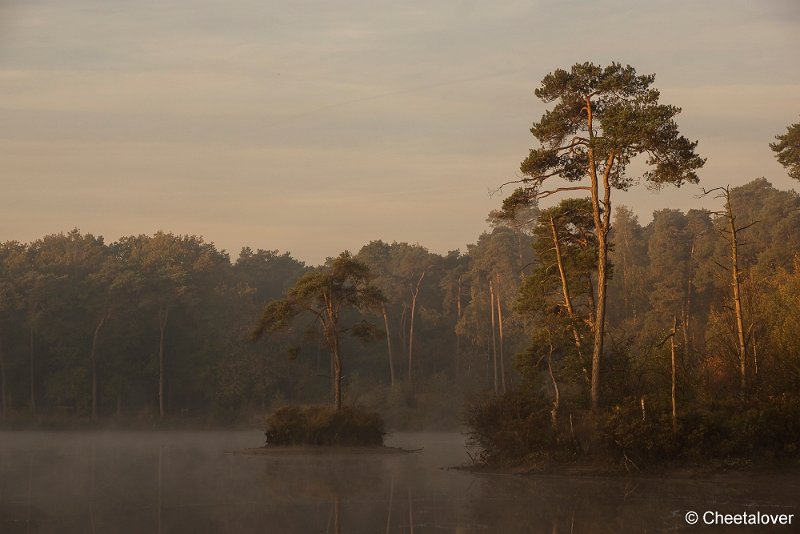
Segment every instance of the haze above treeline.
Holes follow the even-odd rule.
[[[467,0],[388,2],[342,0],[333,5],[251,0],[173,0],[128,2],[40,0],[0,2],[0,151],[3,163],[0,221],[4,239],[31,241],[48,233],[75,228],[114,240],[127,235],[158,231],[200,235],[235,256],[242,247],[286,250],[310,265],[348,249],[355,250],[372,239],[417,242],[442,255],[471,241],[485,229],[484,216],[500,202],[486,192],[517,176],[520,158],[530,146],[529,128],[546,107],[531,94],[544,73],[581,61],[631,63],[641,74],[654,73],[664,101],[684,109],[678,120],[683,135],[701,141],[699,152],[709,160],[701,175],[703,187],[738,186],[763,175],[781,190],[792,186],[765,145],[794,118],[800,77],[795,50],[800,49],[800,13],[794,0],[675,2],[509,0],[489,4]],[[631,207],[645,225],[660,206],[696,208],[704,205],[694,186],[652,194],[639,187],[614,199]]]

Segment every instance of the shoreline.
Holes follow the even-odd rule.
[[[423,449],[407,449],[382,445],[380,446],[339,446],[311,445],[297,445],[293,446],[266,446],[255,448],[250,448],[231,452],[231,454],[262,456],[309,455],[323,455],[334,454],[357,455],[383,455],[406,454],[419,452]]]
[[[593,463],[576,463],[520,464],[504,467],[499,467],[477,464],[466,464],[450,468],[479,474],[529,477],[567,477],[590,478],[622,478],[655,479],[663,478],[678,479],[698,479],[725,476],[766,476],[775,475],[800,476],[800,461],[795,459],[785,462],[755,463],[731,466],[710,464],[658,465],[637,469],[627,469],[620,465]]]

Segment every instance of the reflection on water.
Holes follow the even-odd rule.
[[[535,477],[475,474],[446,468],[467,461],[462,435],[402,433],[391,436],[388,445],[425,449],[419,453],[396,455],[313,455],[254,456],[227,453],[263,444],[261,432],[129,432],[90,433],[0,432],[0,533],[156,533],[251,532],[298,533],[471,532],[589,533],[711,531],[684,523],[685,511],[797,513],[800,479],[791,475],[759,476],[729,475],[698,479]],[[749,532],[745,527],[718,527],[727,532]]]

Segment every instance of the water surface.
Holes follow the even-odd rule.
[[[233,454],[229,452],[263,445],[263,434],[258,431],[232,432],[0,432],[0,533],[261,533],[496,532],[500,533],[745,532],[800,532],[797,521],[790,527],[706,527],[686,525],[686,511],[798,513],[800,477],[793,475],[726,475],[702,478],[649,478],[486,475],[447,468],[468,461],[463,436],[453,433],[398,433],[389,437],[387,445],[424,449],[420,453],[392,455],[328,455],[310,454],[263,456]]]

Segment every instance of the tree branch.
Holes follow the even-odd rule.
[[[555,189],[535,192],[534,197],[537,199],[542,199],[557,193],[567,191],[571,191],[582,190],[591,191],[591,188],[588,186],[575,186],[571,187],[560,187]]]

